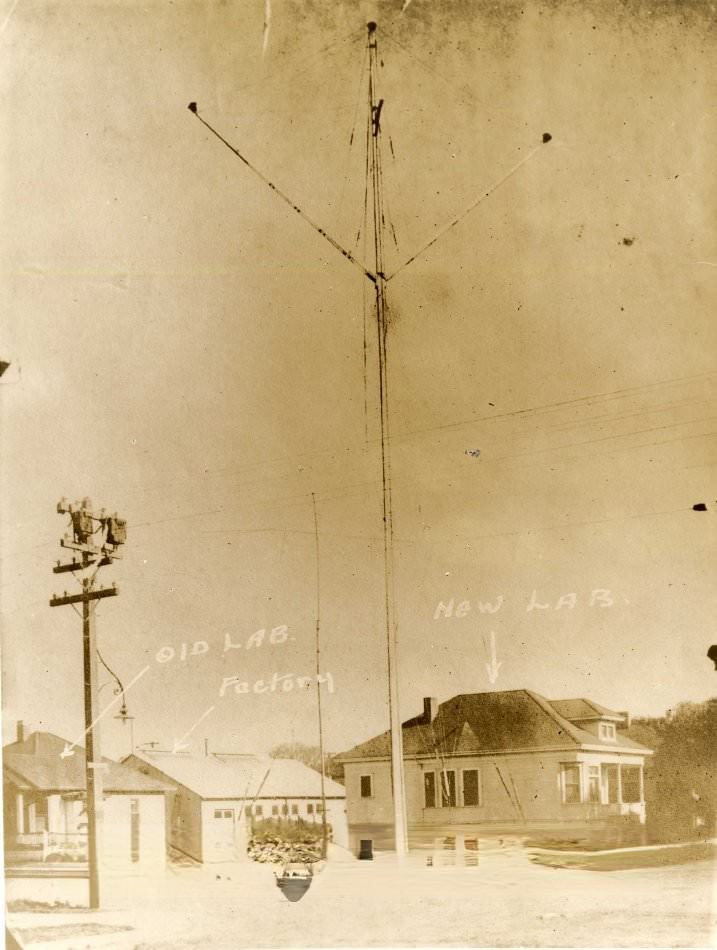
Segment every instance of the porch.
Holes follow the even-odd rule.
[[[51,832],[44,829],[36,832],[6,833],[5,840],[5,859],[6,869],[21,865],[50,862],[87,863],[87,832]]]

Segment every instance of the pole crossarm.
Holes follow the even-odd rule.
[[[85,570],[95,564],[99,567],[106,566],[112,564],[113,559],[105,555],[98,562],[90,560],[85,564],[76,560],[63,564],[59,562],[53,567],[53,573],[59,574],[62,573],[80,571]]]
[[[65,594],[62,596],[53,596],[49,602],[50,606],[61,606],[79,603],[83,603],[119,595],[118,587],[114,586],[110,588],[103,588],[71,595]]]
[[[214,135],[235,155],[266,185],[274,192],[296,213],[301,217],[336,250],[344,257],[360,269],[363,273],[372,283],[376,283],[377,277],[359,260],[318,224],[245,157],[241,152],[226,139],[208,122],[199,114],[196,102],[188,104],[189,109],[210,132]]]

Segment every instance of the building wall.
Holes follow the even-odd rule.
[[[206,862],[237,861],[247,860],[247,818],[240,799],[229,799],[225,800],[206,800],[201,802],[202,838],[202,860]]]
[[[170,779],[162,771],[136,756],[130,755],[124,760],[125,764],[138,770],[149,777],[165,785],[173,786],[173,790],[165,793],[165,823],[167,844],[198,861],[202,861],[202,832],[201,799],[198,795],[182,785]]]
[[[83,793],[19,793],[8,785],[6,817],[12,820],[5,828],[6,852],[13,856],[14,863],[73,861],[87,861],[87,816]],[[122,794],[109,792],[103,796],[100,847],[102,866],[108,869],[119,868],[126,870],[164,867],[166,856],[165,831],[165,805],[163,793]],[[18,851],[18,842],[21,838],[26,850]],[[18,800],[23,806],[18,812]]]
[[[165,802],[163,793],[149,794],[110,794],[104,798],[101,850],[102,867],[129,870],[158,870],[164,868],[166,860],[165,827]],[[132,832],[133,824],[136,829],[134,839]]]
[[[572,828],[580,832],[589,824],[634,813],[638,820],[644,820],[644,803],[623,806],[588,801],[588,765],[641,764],[644,756],[610,751],[592,753],[572,750],[563,752],[460,756],[437,760],[407,760],[404,765],[409,843],[425,843],[443,830],[465,826],[469,830],[500,834],[541,827],[564,833]],[[362,838],[373,838],[375,848],[393,847],[393,813],[389,761],[360,763],[346,762],[345,769],[350,848],[356,850]],[[440,773],[442,767],[456,772],[456,806],[427,807],[424,798],[424,779],[427,772]],[[581,801],[572,803],[563,802],[562,763],[581,763]],[[478,805],[466,807],[461,804],[461,772],[465,769],[478,769],[480,797]],[[361,776],[371,775],[373,795],[369,798],[361,797]],[[439,795],[440,775],[436,774],[436,791]]]
[[[169,833],[169,844],[185,854],[198,861],[202,861],[203,839],[202,816],[202,799],[195,793],[181,785],[177,785],[174,791],[167,794],[168,825]],[[167,781],[166,776],[162,776],[162,781]]]

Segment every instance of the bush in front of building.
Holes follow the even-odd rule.
[[[656,754],[645,764],[645,793],[647,809],[647,828],[650,841],[657,843],[710,839],[717,831],[717,697],[700,703],[682,703],[663,717],[634,721],[628,735],[654,749]]]
[[[248,846],[248,854],[253,860],[263,863],[282,863],[289,860],[313,863],[321,860],[321,833],[320,826],[297,819],[292,820],[271,818],[253,821],[251,837]],[[329,837],[332,831],[329,825]]]

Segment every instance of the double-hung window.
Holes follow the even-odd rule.
[[[442,769],[439,774],[441,798],[441,807],[455,807],[457,803],[456,798],[456,774],[454,770]]]
[[[426,808],[436,808],[436,773],[433,771],[424,772],[424,804]]]
[[[581,769],[579,763],[565,763],[561,765],[561,782],[562,802],[568,804],[577,803],[581,802]]]

